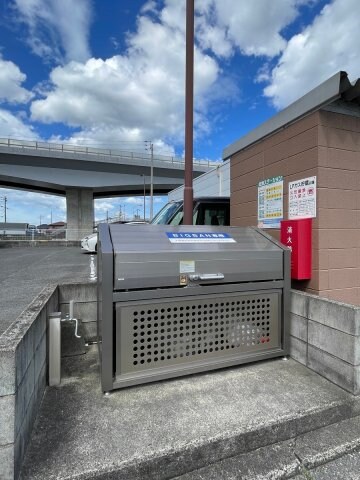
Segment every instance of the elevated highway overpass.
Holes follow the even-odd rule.
[[[83,235],[83,231],[91,231],[94,217],[93,198],[143,194],[145,181],[146,192],[150,192],[151,168],[153,166],[153,190],[155,194],[164,194],[182,184],[184,179],[184,160],[175,157],[117,150],[102,149],[75,145],[8,139],[0,139],[0,185],[6,187],[62,195],[66,196],[67,210],[67,223],[71,239],[77,239]],[[203,161],[194,161],[194,178],[219,164],[215,162]]]

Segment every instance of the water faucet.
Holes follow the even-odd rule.
[[[81,335],[78,335],[78,319],[76,318],[74,318],[74,300],[70,300],[69,305],[69,313],[68,313],[64,316],[66,317],[61,319],[62,322],[67,321],[74,321],[75,323],[75,337],[77,338],[81,338]]]

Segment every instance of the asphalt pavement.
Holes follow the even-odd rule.
[[[54,247],[30,247],[0,248],[0,336],[9,327],[46,285],[88,280],[90,272],[90,255],[81,251],[80,247]]]

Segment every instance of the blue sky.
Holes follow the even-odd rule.
[[[43,140],[115,148],[139,149],[145,139],[153,141],[155,153],[183,155],[184,112],[185,12],[186,0],[121,0],[0,0],[0,137]],[[354,0],[195,0],[196,16],[194,156],[220,161],[223,148],[237,139],[295,100],[339,70],[346,70],[352,79],[360,77],[359,40],[360,1]],[[61,198],[0,188],[0,197],[6,195],[8,200],[7,220],[35,223],[50,221],[51,211],[53,221],[65,219],[65,201]],[[142,208],[140,198],[96,200],[96,218],[117,214],[122,203],[130,217],[137,208]],[[156,198],[155,210],[164,203],[164,199]]]

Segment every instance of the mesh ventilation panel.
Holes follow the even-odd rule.
[[[219,297],[194,297],[162,301],[117,307],[117,373],[121,374],[145,370],[194,361],[261,351],[279,346],[279,307],[280,295],[277,291],[264,294],[246,294],[226,295]]]

